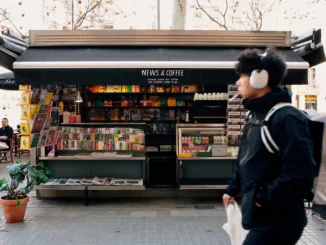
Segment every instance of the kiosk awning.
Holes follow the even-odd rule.
[[[18,84],[78,84],[82,85],[101,84],[167,84],[171,83],[188,84],[227,84],[234,83],[237,77],[233,69],[236,62],[236,58],[245,48],[211,48],[203,47],[199,48],[181,47],[158,48],[152,47],[36,47],[30,47],[22,54],[14,64],[15,77]],[[307,71],[309,64],[293,51],[289,48],[278,49],[285,57],[289,69],[288,74],[285,80],[286,84],[307,84]]]
[[[292,49],[301,56],[304,60],[308,62],[311,68],[312,67],[318,65],[326,61],[326,59],[324,49],[322,42],[322,36],[321,29],[317,29],[319,30],[312,30],[308,31],[297,37],[295,37],[292,43]]]
[[[6,36],[0,35],[0,66],[1,66],[9,70],[13,70],[13,64],[17,59],[26,49],[27,45],[22,42],[12,38]]]

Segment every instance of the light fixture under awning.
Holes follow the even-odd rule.
[[[45,62],[18,62],[14,63],[14,69],[36,69],[34,68],[42,69],[73,69],[77,68],[84,69],[89,69],[96,68],[94,69],[117,68],[124,68],[122,69],[136,68],[140,69],[145,68],[149,68],[156,69],[154,68],[165,69],[178,69],[182,68],[185,69],[189,68],[196,69],[234,69],[236,62],[229,61],[223,62],[225,61],[61,61],[50,61]],[[287,69],[308,69],[310,64],[306,62],[287,62]]]
[[[30,84],[78,84],[82,85],[101,84],[148,84],[152,82],[157,84],[155,78],[159,78],[165,84],[171,83],[190,84],[230,84],[235,82],[237,77],[233,70],[236,63],[236,59],[245,48],[209,48],[171,47],[167,48],[141,47],[66,47],[30,47],[23,54],[14,64],[14,70],[16,79],[19,84],[23,83]],[[307,70],[310,65],[289,48],[283,48],[279,50],[285,58],[289,71],[284,83],[291,84],[307,84]],[[183,72],[172,72],[167,70],[183,70]]]

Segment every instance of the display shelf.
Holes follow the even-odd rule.
[[[88,157],[86,156],[82,158],[73,156],[69,157],[68,156],[66,157],[40,157],[39,160],[53,161],[64,160],[80,161],[81,160],[92,161],[96,161],[111,160],[124,161],[128,160],[129,161],[133,161],[146,160],[146,158],[144,157]]]
[[[137,186],[114,186],[110,185],[106,186],[102,185],[36,185],[35,188],[37,190],[85,190],[87,186],[87,190],[146,190],[145,186],[141,185]]]
[[[110,121],[113,125],[114,123],[116,124],[121,122],[122,123],[131,123],[140,121],[145,123],[143,124],[150,123],[158,123],[162,122],[167,123],[175,123],[178,121],[174,120],[141,120],[133,121],[117,120],[95,120],[91,122],[88,123],[91,124],[95,122],[96,123],[110,123]]]
[[[116,93],[112,92],[89,92],[86,94],[91,95],[119,95],[123,96],[128,95],[156,95],[154,96],[163,95],[177,95],[175,96],[182,95],[193,95],[197,92],[183,92],[185,93],[179,92],[174,92],[176,93],[170,92],[135,92],[128,92],[130,93],[124,92],[118,92]]]
[[[226,189],[227,187],[227,185],[180,185],[180,190],[200,190],[204,189],[209,190],[217,190]]]
[[[127,190],[134,191],[139,190],[139,191],[143,190],[147,190],[146,189],[144,185],[132,186],[115,186],[109,185],[111,186],[99,185],[90,185],[86,187],[88,188],[87,189],[91,191],[94,190],[104,190],[102,191],[109,190],[122,190],[129,191]]]
[[[215,127],[222,128],[226,128],[227,126],[227,125],[223,123],[219,124],[213,124],[197,123],[198,124],[190,123],[189,124],[183,123],[179,123],[175,126],[179,127],[196,128],[217,128]]]
[[[176,159],[184,161],[189,160],[235,160],[238,158],[236,157],[231,156],[227,156],[225,157],[193,157],[189,158],[183,157],[179,157]]]
[[[125,125],[129,126],[134,125],[146,125],[146,123],[142,122],[137,122],[127,121],[129,122],[124,121],[120,120],[122,121],[105,121],[101,122],[97,121],[90,122],[74,123],[61,123],[60,126],[91,126],[95,125],[97,126],[108,125],[112,126],[113,125]]]
[[[78,190],[85,190],[86,185],[38,185],[34,186],[36,190],[65,190],[69,191]]]
[[[116,109],[126,109],[130,108],[139,109],[182,109],[191,108],[192,106],[158,106],[90,106],[87,108],[92,109],[111,109],[109,108]]]

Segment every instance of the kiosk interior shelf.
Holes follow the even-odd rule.
[[[87,103],[84,103],[85,111],[88,121],[92,122],[127,121],[134,121],[167,122],[185,121],[186,112],[191,110],[195,92],[197,92],[197,85],[186,86],[172,85],[168,86],[150,85],[146,86],[134,85],[115,85],[101,86],[86,87],[86,92],[85,94]]]
[[[230,151],[227,140],[227,128],[226,124],[179,124],[176,126],[177,142],[177,171],[179,184],[181,190],[194,189],[224,189],[229,180],[235,166],[236,156],[234,152]]]
[[[54,170],[55,175],[53,180],[44,185],[37,186],[39,196],[51,190],[83,190],[85,193],[85,203],[88,203],[88,190],[144,190],[147,177],[147,171],[145,151],[145,123],[100,123],[96,124],[84,123],[76,124],[61,124],[58,143],[55,157],[40,157],[39,159],[50,169]]]

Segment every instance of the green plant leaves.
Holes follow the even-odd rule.
[[[18,163],[11,165],[10,165],[6,168],[8,168],[8,172],[10,176],[15,175],[19,173],[23,170],[24,166],[20,164],[16,164]]]
[[[53,175],[53,171],[46,168],[43,162],[39,162],[36,166],[32,166],[28,163],[26,164],[12,164],[7,167],[9,172],[10,180],[0,179],[0,191],[7,191],[7,198],[11,200],[17,200],[17,205],[19,206],[21,205],[19,199],[20,198],[26,197],[28,193],[32,190],[34,184],[40,184],[48,182]],[[19,185],[27,178],[27,184],[24,188],[19,188]]]
[[[4,184],[6,183],[6,178],[5,180],[4,178],[0,180],[0,187]]]
[[[25,188],[20,188],[19,190],[26,195],[27,194],[31,191],[29,187],[23,187]]]
[[[22,205],[21,204],[20,200],[19,200],[17,195],[16,194],[16,198],[15,198],[17,202],[17,205],[18,207]]]
[[[9,180],[5,180],[5,183],[1,185],[0,190],[0,192],[5,191],[9,190],[8,189],[8,186]]]
[[[27,166],[28,174],[31,178],[37,178],[38,174],[38,171],[35,167],[31,166]]]

